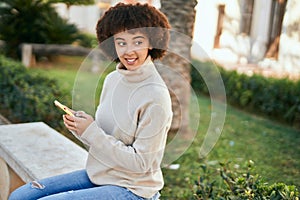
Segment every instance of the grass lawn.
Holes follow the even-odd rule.
[[[190,147],[175,163],[179,163],[181,167],[177,170],[164,169],[165,179],[166,185],[162,193],[165,198],[184,199],[188,197],[192,200],[191,194],[192,186],[194,182],[199,176],[203,174],[200,165],[205,164],[215,168],[218,166],[218,162],[231,162],[237,166],[243,166],[249,160],[254,161],[255,165],[254,172],[262,176],[264,180],[270,183],[281,182],[288,184],[295,184],[299,190],[300,182],[300,131],[292,129],[288,127],[280,125],[267,119],[252,115],[228,106],[227,110],[226,121],[221,135],[217,143],[214,148],[206,158],[201,160],[198,156],[200,147],[203,141],[203,137],[206,130],[205,126],[200,125],[198,133],[193,143]],[[210,115],[209,107],[211,102],[205,97],[199,97],[202,115]],[[208,118],[201,123],[207,124]]]
[[[198,97],[201,115],[199,129],[196,136],[188,149],[184,152],[182,156],[172,163],[180,164],[179,169],[175,170],[167,168],[163,168],[163,172],[165,177],[165,187],[161,192],[162,196],[161,199],[193,199],[193,193],[192,189],[193,183],[201,174],[201,164],[207,164],[215,167],[219,161],[224,162],[231,161],[236,167],[241,166],[249,160],[255,161],[255,172],[261,175],[263,179],[270,183],[281,182],[288,184],[293,184],[300,188],[300,131],[277,123],[252,114],[246,113],[231,106],[227,105],[226,120],[221,136],[213,149],[205,159],[199,159],[199,151],[203,141],[211,116],[211,106],[209,98],[202,96]],[[73,58],[63,57],[50,63],[46,62],[40,63],[35,67],[30,69],[34,72],[42,73],[50,77],[57,79],[61,86],[71,97],[71,93],[77,72],[83,59],[81,58]],[[97,75],[94,74],[96,80],[88,79],[86,82],[98,80]]]

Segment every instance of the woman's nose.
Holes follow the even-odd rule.
[[[130,54],[134,53],[135,49],[134,46],[130,45],[128,45],[125,51],[125,54]]]

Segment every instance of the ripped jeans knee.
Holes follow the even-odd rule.
[[[36,181],[33,181],[22,186],[18,188],[10,194],[9,200],[34,200],[53,194],[69,191],[75,189],[89,188],[95,186],[90,181],[85,170],[76,171],[51,177]]]
[[[45,186],[37,181],[33,181],[30,183],[31,187],[31,188],[40,189],[44,189],[45,187]]]

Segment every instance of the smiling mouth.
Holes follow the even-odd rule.
[[[128,64],[134,64],[137,59],[138,58],[125,58],[125,60],[126,60]]]

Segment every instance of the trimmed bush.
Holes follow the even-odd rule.
[[[288,124],[297,128],[299,128],[300,116],[300,81],[293,81],[286,78],[281,79],[269,78],[259,75],[248,76],[244,74],[239,74],[235,71],[228,71],[218,66],[219,72],[215,72],[215,64],[207,62],[208,63],[202,63],[198,61],[194,61],[193,65],[202,70],[208,76],[214,76],[218,73],[220,73],[224,83],[226,91],[227,101],[230,104],[254,113],[263,115]],[[203,79],[193,66],[191,73],[192,81],[192,85],[195,90],[206,95],[210,95]]]
[[[6,58],[0,55],[0,104],[0,112],[4,114],[7,118],[13,122],[25,122],[42,121],[53,127],[62,127],[61,112],[54,107],[53,101],[56,99],[66,103],[65,98],[60,90],[56,81],[37,74],[32,74],[20,63]]]
[[[90,34],[86,33],[82,33],[78,35],[76,42],[77,43],[81,46],[89,48],[94,48],[98,46],[98,41],[95,35]]]

